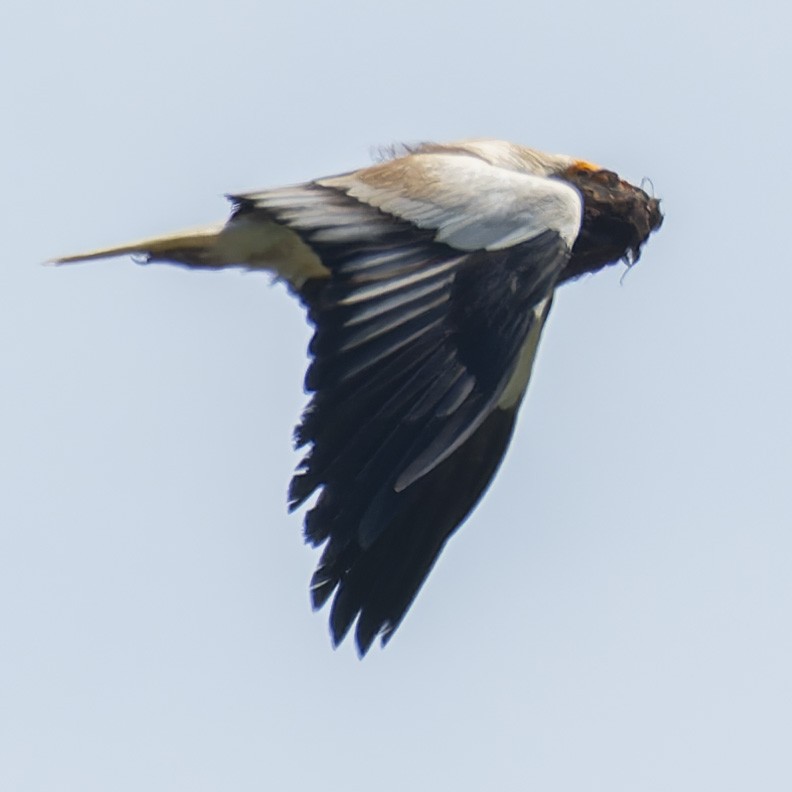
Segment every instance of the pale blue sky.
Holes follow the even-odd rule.
[[[471,790],[689,792],[792,788],[792,423],[792,263],[789,248],[790,98],[789,11],[778,3],[348,2],[12,2],[0,14],[0,75],[5,119],[0,129],[4,257],[0,272],[0,365],[4,383],[0,430],[0,789],[24,792]],[[649,176],[666,212],[666,224],[622,283],[620,267],[564,288],[555,303],[513,446],[490,494],[448,547],[392,643],[359,663],[350,644],[331,650],[324,613],[311,613],[306,587],[318,554],[302,545],[300,516],[285,513],[285,490],[295,462],[290,435],[304,402],[301,386],[309,330],[295,302],[261,276],[136,266],[129,259],[56,269],[38,266],[49,257],[225,217],[224,192],[290,183],[363,165],[378,144],[495,136],[600,162],[636,182]]]

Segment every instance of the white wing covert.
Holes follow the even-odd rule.
[[[414,224],[418,227],[436,229],[435,241],[446,243],[460,250],[496,250],[526,242],[547,230],[556,231],[570,247],[579,230],[582,206],[579,194],[565,182],[489,164],[480,158],[463,153],[438,153],[420,153],[341,176],[319,180],[317,184],[338,189],[362,202]]]

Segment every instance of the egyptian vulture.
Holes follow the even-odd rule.
[[[647,237],[663,223],[658,200],[607,170],[581,160],[494,140],[473,140],[444,145],[426,144],[403,148],[388,159],[356,171],[293,186],[230,196],[234,208],[228,222],[58,259],[62,263],[132,254],[150,262],[168,262],[195,268],[239,267],[274,272],[302,302],[314,327],[305,386],[311,397],[295,435],[297,446],[308,449],[289,487],[289,505],[292,510],[319,493],[305,517],[305,538],[313,546],[325,545],[310,588],[315,609],[333,597],[330,619],[331,638],[336,646],[354,623],[358,650],[364,656],[378,634],[385,645],[402,620],[446,542],[481,498],[503,458],[530,375],[539,337],[558,285],[619,261],[635,262]]]

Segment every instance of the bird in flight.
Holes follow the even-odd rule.
[[[227,222],[56,259],[59,264],[133,254],[148,262],[168,262],[199,269],[234,267],[274,272],[301,301],[314,328],[305,388],[312,395],[295,434],[296,445],[307,450],[289,486],[289,505],[292,510],[319,493],[305,517],[305,541],[324,548],[310,587],[313,606],[318,609],[332,597],[329,628],[337,646],[355,623],[356,648],[363,657],[379,634],[384,645],[401,622],[445,544],[475,506],[495,475],[508,445],[556,287],[621,260],[634,264],[649,235],[663,223],[658,201],[612,172],[585,161],[491,139],[404,147],[389,158],[359,170],[298,185],[229,196],[234,208]]]

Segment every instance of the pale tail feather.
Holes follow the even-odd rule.
[[[191,256],[196,257],[196,264],[214,249],[224,224],[214,224],[165,235],[158,236],[116,246],[100,248],[81,253],[56,258],[47,263],[56,265],[116,257],[126,255],[135,255],[153,259],[168,259],[170,255],[176,255],[181,263],[183,258]]]
[[[129,255],[141,257],[146,261],[171,263],[200,268],[215,268],[238,267],[271,271],[298,290],[308,278],[326,277],[329,273],[317,256],[294,232],[276,222],[239,217],[226,224],[214,224],[116,246],[106,247],[53,259],[48,264],[60,265]]]

